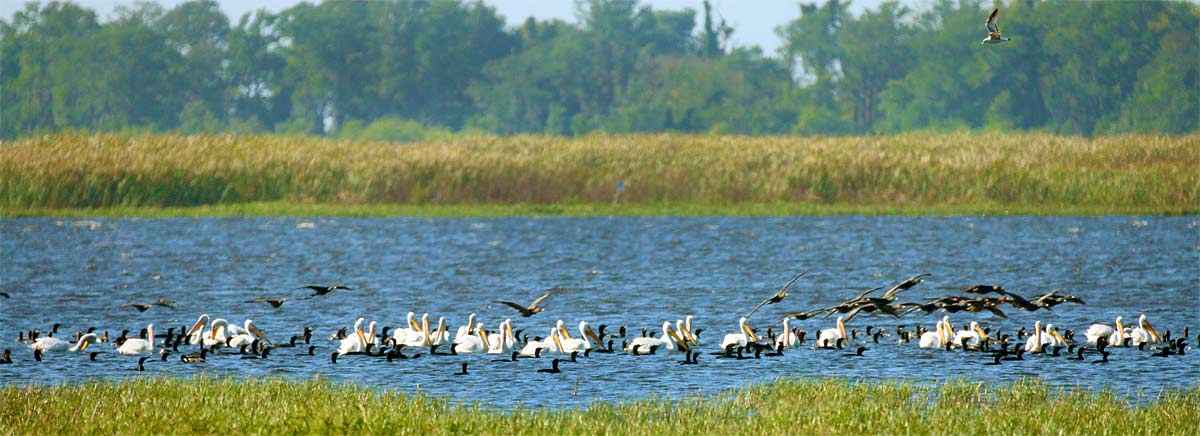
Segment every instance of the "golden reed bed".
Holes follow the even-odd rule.
[[[1195,213],[1200,197],[1200,136],[1127,135],[1091,139],[1043,134],[965,134],[811,138],[659,134],[653,135],[595,135],[577,138],[535,136],[469,137],[443,142],[403,143],[359,142],[303,137],[215,135],[185,136],[62,133],[3,142],[0,146],[0,207],[7,209],[225,205],[258,202],[284,202],[351,205],[390,204],[423,205],[568,204],[702,204],[723,205],[789,203],[908,207],[984,204],[1051,208],[1094,207],[1118,212]]]

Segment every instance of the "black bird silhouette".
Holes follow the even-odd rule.
[[[274,298],[260,297],[253,300],[244,301],[250,303],[255,303],[264,302],[270,304],[274,308],[279,308],[284,302],[289,300],[289,298]]]
[[[494,362],[516,362],[518,359],[520,352],[518,351],[513,351],[511,354],[509,359],[497,359],[491,360]]]
[[[1103,351],[1101,360],[1099,360],[1091,362],[1093,364],[1101,364],[1108,363],[1108,358],[1110,353],[1107,351]]]
[[[497,301],[495,302],[509,306],[519,311],[519,315],[523,317],[530,317],[545,310],[540,304],[551,295],[561,290],[562,289],[556,287],[551,289],[536,299],[527,307],[521,305],[513,302],[503,301]]]
[[[808,273],[807,269],[806,271],[800,273],[794,277],[788,282],[776,293],[764,300],[749,312],[745,317],[749,318],[753,314],[762,307],[767,304],[774,304],[779,302],[789,294],[786,291],[794,282]]]
[[[1007,353],[1000,352],[993,354],[994,361],[992,362],[984,363],[984,365],[1000,365],[1001,360],[1003,356]]]
[[[924,281],[923,278],[932,275],[928,273],[922,273],[909,278],[899,283],[885,293],[882,298],[894,301],[895,295],[902,291],[905,291]]]
[[[556,358],[552,360],[552,368],[546,368],[538,369],[537,372],[542,373],[560,373],[559,364],[560,360]]]
[[[1001,295],[1008,295],[1003,286],[979,284],[964,288],[965,293],[984,294],[995,293]]]
[[[36,348],[33,350],[33,354],[36,362],[42,362],[42,350],[39,348]]]
[[[2,357],[0,357],[0,364],[10,364],[12,363],[11,354],[11,350],[6,348],[7,349],[4,349]]]
[[[679,362],[679,364],[698,364],[698,358],[700,353],[696,351],[688,351],[685,357],[684,361]]]
[[[208,349],[202,348],[199,355],[180,355],[180,361],[183,363],[201,363],[206,361],[206,356],[208,352]]]
[[[463,361],[465,362],[461,362],[461,371],[457,373],[453,374],[456,375],[460,375],[458,376],[464,375],[468,375],[467,366],[468,368],[468,362]]]
[[[856,357],[862,357],[864,352],[869,350],[869,348],[863,346],[859,346],[856,350],[856,352],[852,354],[846,354],[847,356]]]
[[[326,286],[316,285],[306,285],[297,289],[309,289],[314,291],[314,295],[299,298],[300,300],[307,299],[327,294],[339,289],[346,290],[353,290],[353,288],[341,285],[330,285]]]
[[[128,303],[120,306],[118,306],[122,308],[127,307],[132,307],[140,312],[144,312],[154,306],[159,306],[166,307],[172,309],[176,309],[173,305],[174,301],[169,300],[160,298],[156,301],[149,303]]]
[[[1083,353],[1088,349],[1085,347],[1079,347],[1076,351],[1076,357],[1068,357],[1068,360],[1077,360],[1081,361],[1085,358],[1083,358]]]
[[[137,371],[144,371],[145,369],[144,365],[145,361],[149,359],[151,357],[149,356],[145,356],[140,358],[138,362]]]
[[[4,292],[0,292],[0,297],[6,298],[10,298],[10,296],[8,293]]]

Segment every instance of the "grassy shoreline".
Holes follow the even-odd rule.
[[[427,218],[560,217],[646,217],[669,216],[737,216],[760,217],[860,215],[915,216],[953,216],[958,215],[1013,216],[1182,215],[1200,215],[1200,205],[1175,207],[1083,206],[1010,205],[989,203],[969,204],[911,205],[867,205],[788,203],[748,204],[519,204],[441,205],[370,204],[364,205],[298,203],[292,202],[256,202],[250,203],[175,207],[29,208],[0,207],[0,218],[47,217],[54,218],[170,218],[235,217],[338,217],[371,218],[404,217]]]
[[[156,378],[49,386],[5,386],[0,389],[0,434],[306,433],[311,434],[371,433],[434,434],[754,434],[910,433],[931,434],[1187,434],[1200,424],[1200,386],[1149,394],[1154,400],[1136,406],[1109,391],[1052,388],[1035,379],[1000,386],[958,381],[923,386],[907,382],[857,382],[838,379],[786,379],[711,395],[676,399],[651,399],[619,404],[594,403],[585,409],[528,409],[502,410],[478,404],[455,404],[447,399],[313,380],[304,381],[219,379],[201,376],[192,379]]]
[[[272,136],[202,135],[194,136],[61,133],[0,142],[0,209],[6,216],[71,214],[93,209],[115,214],[170,216],[208,210],[217,215],[236,211],[269,215],[324,214],[379,216],[642,215],[941,214],[1000,214],[1195,213],[1200,205],[1200,135],[1128,135],[1088,139],[1044,134],[918,134],[848,137],[758,137],[668,134],[596,135],[574,138],[537,136],[467,137],[438,142],[392,143]]]

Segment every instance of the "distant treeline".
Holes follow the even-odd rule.
[[[152,2],[118,10],[113,19],[102,23],[95,12],[71,3],[32,3],[0,24],[0,138],[63,130],[278,133],[327,135],[356,139],[429,139],[464,132],[578,134],[590,132],[707,132],[753,134],[854,134],[914,131],[1029,130],[1088,135],[1129,132],[1180,133],[1200,130],[1199,6],[1181,2],[1017,2],[1001,5],[1000,27],[1013,42],[982,46],[985,19],[994,2],[938,0],[921,12],[891,2],[853,17],[843,1],[799,5],[796,18],[776,31],[785,43],[777,56],[753,47],[732,47],[728,38],[736,32],[705,4],[704,10],[655,10],[634,0],[577,0],[578,23],[530,19],[511,29],[491,5],[453,0],[303,3],[278,13],[256,12],[231,23],[214,1],[196,0],[166,10]]]

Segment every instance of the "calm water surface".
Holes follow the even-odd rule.
[[[692,314],[705,352],[716,352],[722,335],[735,332],[737,319],[803,268],[813,271],[793,286],[790,297],[755,314],[750,323],[762,330],[784,312],[833,305],[870,287],[888,285],[921,272],[933,277],[901,296],[900,301],[922,301],[980,283],[997,284],[1027,296],[1061,288],[1086,300],[1087,306],[1066,304],[1032,314],[1008,309],[1009,320],[984,313],[950,315],[956,326],[974,321],[1010,332],[1039,320],[1082,332],[1093,322],[1110,323],[1121,314],[1129,325],[1143,312],[1158,330],[1170,329],[1177,338],[1188,325],[1194,338],[1200,331],[1200,219],[1190,217],[847,217],[731,218],[353,219],[302,218],[58,220],[46,219],[0,219],[0,289],[12,296],[0,301],[0,341],[14,352],[14,364],[0,366],[0,378],[4,384],[55,383],[166,374],[184,376],[200,373],[240,377],[329,378],[402,391],[440,394],[497,405],[576,406],[593,402],[706,393],[792,376],[833,376],[870,380],[902,378],[926,384],[956,377],[1000,383],[1033,376],[1057,385],[1113,388],[1128,395],[1200,383],[1200,349],[1181,357],[1161,358],[1132,349],[1116,349],[1105,366],[1040,355],[991,367],[988,354],[923,350],[912,344],[870,344],[864,358],[845,357],[846,352],[797,348],[780,357],[738,361],[703,356],[699,365],[680,366],[680,353],[635,357],[623,354],[593,355],[555,375],[537,373],[550,359],[493,364],[494,356],[429,357],[391,363],[369,356],[345,356],[334,366],[327,357],[337,346],[325,337],[359,317],[402,328],[407,311],[443,316],[456,327],[473,312],[491,328],[516,313],[492,300],[509,299],[525,303],[554,285],[570,289],[546,300],[547,311],[532,318],[514,318],[515,328],[541,335],[560,318],[574,331],[578,322],[629,326],[632,333]],[[277,348],[268,360],[244,360],[232,355],[211,357],[205,364],[184,365],[177,358],[149,364],[146,373],[131,372],[137,357],[116,355],[106,343],[97,363],[72,353],[51,354],[38,365],[25,344],[16,342],[17,331],[62,323],[61,336],[92,326],[111,331],[190,324],[203,312],[239,324],[249,317],[276,342],[284,342],[306,324],[316,327],[317,357],[297,356],[301,349]],[[304,301],[288,301],[280,308],[243,302],[260,296],[299,297],[299,285],[336,283],[356,288]],[[941,315],[913,316],[900,319],[865,314],[846,327],[933,325]],[[161,298],[175,299],[177,310],[155,307],[143,313],[119,305]],[[834,326],[831,318],[797,323],[809,332]],[[471,362],[471,375],[454,377],[461,361]]]

